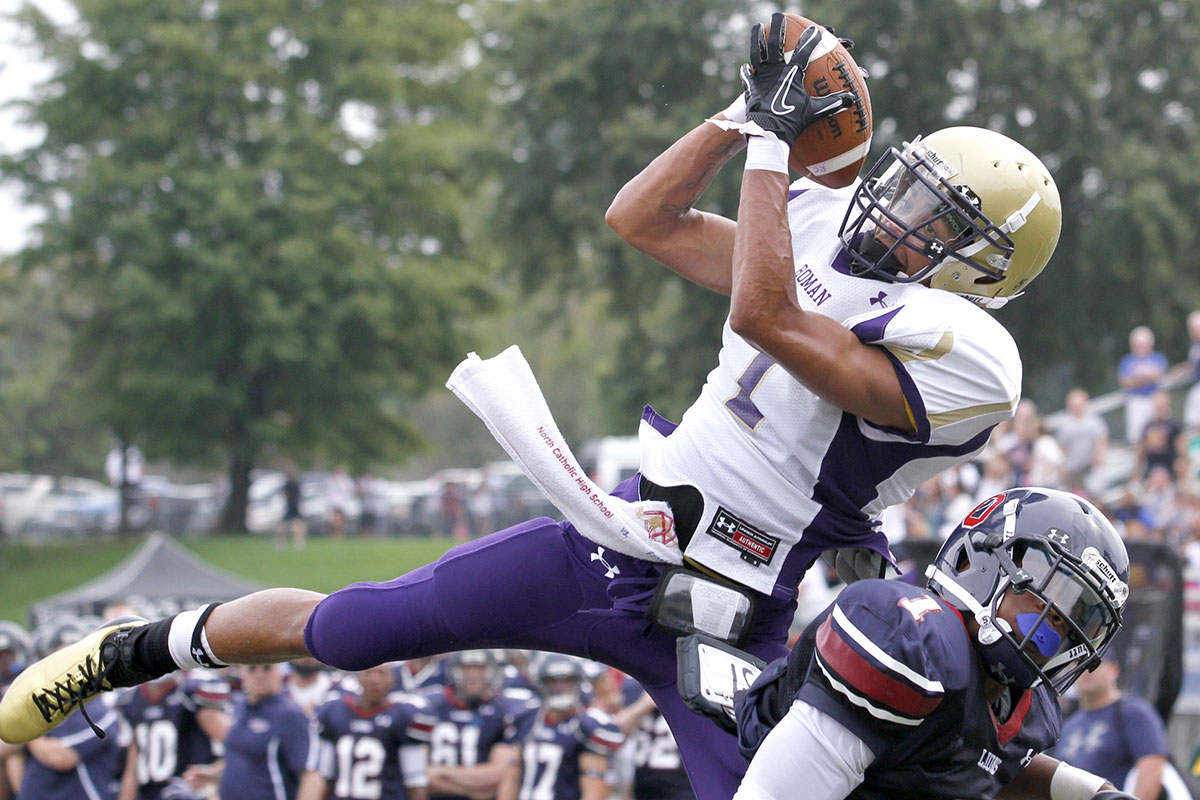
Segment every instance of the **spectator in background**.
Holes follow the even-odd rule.
[[[1182,429],[1178,421],[1174,418],[1168,393],[1160,390],[1150,396],[1152,410],[1151,415],[1142,428],[1142,434],[1137,442],[1137,467],[1134,474],[1146,479],[1155,467],[1163,467],[1169,472],[1173,481],[1177,473],[1177,464],[1180,452],[1180,437]]]
[[[28,743],[24,771],[18,797],[40,800],[116,800],[120,787],[120,776],[124,764],[122,750],[119,743],[120,719],[115,709],[98,702],[90,713],[96,726],[105,733],[104,739],[97,736],[77,708],[51,736],[45,736]]]
[[[132,445],[122,448],[119,443],[108,452],[105,461],[105,474],[109,482],[114,488],[131,487],[136,487],[142,482],[144,469],[144,457],[137,445]]]
[[[1141,698],[1124,695],[1118,688],[1119,665],[1111,652],[1093,672],[1083,672],[1078,681],[1079,710],[1064,721],[1061,738],[1052,755],[1075,766],[1105,778],[1117,787],[1141,800],[1156,800],[1164,790],[1168,800],[1190,800],[1190,795],[1180,776],[1170,764],[1165,725],[1153,707]]]
[[[1200,309],[1190,313],[1187,318],[1187,329],[1190,341],[1188,353],[1188,368],[1191,379],[1191,387],[1186,396],[1183,418],[1184,424],[1187,428],[1200,427]]]
[[[334,677],[326,666],[313,657],[290,660],[284,679],[285,686],[291,699],[307,715],[328,698],[329,693],[337,687]]]
[[[1066,487],[1077,493],[1084,493],[1093,469],[1101,465],[1107,450],[1108,438],[1107,424],[1091,409],[1088,393],[1083,388],[1073,388],[1066,396],[1066,413],[1054,427],[1053,433],[1064,454],[1063,477]]]
[[[1160,381],[1167,369],[1167,360],[1163,354],[1155,350],[1155,335],[1147,326],[1138,326],[1131,331],[1129,338],[1130,352],[1121,358],[1118,367],[1119,382],[1126,394],[1126,437],[1128,442],[1136,443],[1140,440],[1143,427],[1153,415],[1153,394],[1158,390]]]
[[[999,449],[1007,457],[1013,472],[1012,482],[1016,485],[1036,485],[1057,488],[1063,484],[1063,452],[1057,441],[1046,432],[1036,405],[1032,400],[1025,398],[1020,401],[1015,412],[1010,431],[998,440]],[[957,523],[958,517],[950,517]]]
[[[281,531],[282,536],[290,536],[292,544],[295,549],[304,549],[306,541],[306,524],[301,511],[301,487],[297,473],[294,468],[288,468],[283,489],[285,508]],[[283,544],[282,537],[278,544]]]
[[[283,674],[280,664],[241,666],[243,694],[234,704],[232,725],[226,736],[224,761],[211,765],[195,765],[187,769],[184,777],[193,788],[206,791],[217,782],[220,800],[260,800],[264,798],[281,798],[291,800],[308,784],[325,785],[317,769],[319,751],[315,727],[289,697],[283,686]]]
[[[339,466],[329,475],[324,484],[324,492],[330,515],[330,533],[332,538],[341,539],[345,534],[348,511],[355,497],[355,488],[353,480],[348,476],[344,468]]]

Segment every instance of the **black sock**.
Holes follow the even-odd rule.
[[[171,655],[168,644],[169,634],[174,617],[165,618],[131,630],[129,638],[133,653],[133,666],[137,669],[151,675],[147,680],[156,678],[179,669]]]

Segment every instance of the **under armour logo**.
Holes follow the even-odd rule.
[[[604,556],[605,549],[602,547],[598,547],[596,552],[591,554],[591,561],[599,561],[606,569],[605,577],[611,579],[620,573],[619,567],[608,563]]]
[[[870,304],[873,305],[879,304],[882,307],[887,307],[884,298],[888,295],[884,292],[880,291],[876,297],[870,299]]]
[[[715,527],[722,531],[731,534],[737,530],[737,523],[730,519],[722,517],[716,520]]]
[[[213,665],[202,648],[198,647],[193,647],[191,650],[191,655],[195,661],[203,666],[210,667]]]
[[[998,682],[1003,683],[1007,683],[1007,678],[1005,665],[1001,663],[993,663],[988,666],[989,670]]]

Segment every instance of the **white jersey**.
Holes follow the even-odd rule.
[[[718,366],[710,373],[701,394],[669,436],[644,423],[641,430],[643,476],[661,486],[691,485],[703,495],[703,513],[684,554],[694,562],[761,592],[789,596],[819,550],[847,546],[887,547],[879,523],[885,507],[908,500],[923,481],[981,452],[994,425],[1011,417],[1020,395],[1021,363],[1013,338],[989,314],[960,296],[915,284],[894,284],[848,274],[849,257],[836,234],[855,186],[833,191],[803,180],[794,187],[788,204],[799,302],[803,308],[835,319],[867,343],[881,346],[890,357],[908,403],[916,434],[878,427],[824,401],[725,324]]]

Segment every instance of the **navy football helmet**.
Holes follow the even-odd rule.
[[[456,697],[467,705],[475,706],[485,702],[500,691],[503,678],[501,663],[493,651],[484,649],[453,652],[447,656],[448,670],[451,686]],[[468,671],[473,668],[480,668],[479,672]]]
[[[16,623],[6,620],[0,620],[0,686],[6,684],[30,662],[34,654],[33,639],[25,629]]]
[[[583,684],[585,677],[583,667],[576,659],[560,654],[548,654],[540,662],[537,669],[537,682],[539,691],[542,695],[544,707],[549,711],[564,711],[579,707],[582,703]],[[570,688],[563,692],[564,684],[569,681]]]
[[[929,588],[979,625],[977,647],[991,676],[1001,683],[1018,688],[1030,688],[1044,681],[1061,693],[1083,672],[1097,665],[1120,627],[1122,610],[1128,596],[1129,557],[1120,536],[1108,520],[1089,501],[1068,492],[1036,487],[1010,489],[985,500],[969,513],[948,538],[927,573]],[[1016,614],[1016,630],[998,614],[1003,599],[1010,588],[1015,593],[1032,593],[1044,606],[1039,613]],[[1039,652],[1044,662],[1039,666],[1030,654]]]

